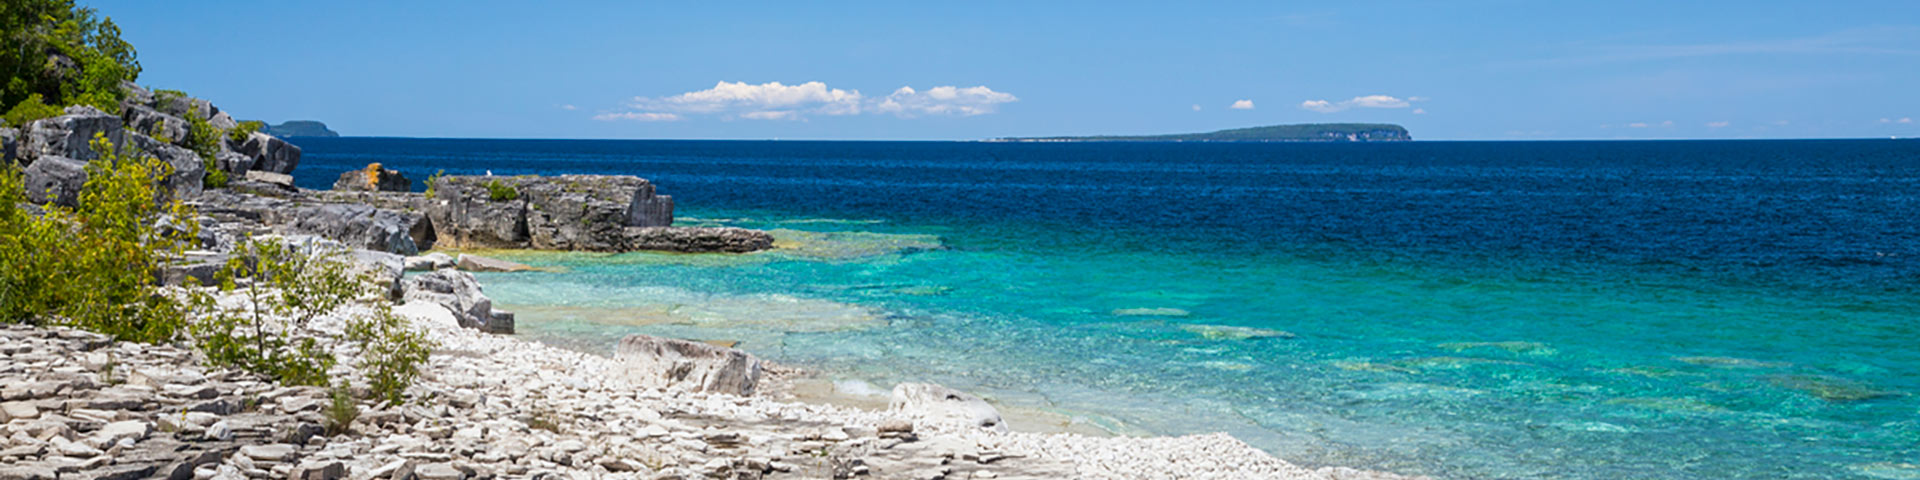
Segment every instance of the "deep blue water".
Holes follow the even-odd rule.
[[[296,139],[307,152],[295,176],[304,188],[327,188],[340,173],[378,161],[419,181],[431,174],[630,174],[649,178],[679,202],[681,222],[773,229],[784,250],[745,256],[524,254],[521,260],[567,267],[567,273],[498,274],[484,277],[490,295],[518,311],[527,337],[595,351],[627,332],[741,340],[748,351],[884,387],[901,380],[932,380],[979,391],[1009,406],[1059,411],[1112,431],[1165,434],[1226,430],[1291,462],[1349,465],[1460,478],[1920,478],[1920,348],[1920,141],[1428,142],[1393,144],[1065,144],[368,139]]]

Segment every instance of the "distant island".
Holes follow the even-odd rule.
[[[279,137],[340,137],[338,133],[329,129],[325,124],[319,121],[305,120],[294,120],[275,125],[263,126],[260,131]]]
[[[1000,142],[1372,142],[1411,141],[1411,136],[1404,127],[1392,124],[1329,123],[1325,124],[1300,124],[1278,125],[1222,130],[1204,133],[1197,133],[1133,136],[1070,136],[1048,137],[1012,137],[991,139]]]

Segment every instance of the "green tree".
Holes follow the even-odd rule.
[[[31,95],[38,94],[50,105],[91,105],[109,112],[117,112],[124,94],[119,87],[121,81],[135,81],[141,72],[136,50],[121,38],[121,31],[110,18],[100,17],[94,9],[76,6],[72,0],[0,0],[0,76],[0,106],[12,106],[24,101]]]

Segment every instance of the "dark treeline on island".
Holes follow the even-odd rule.
[[[281,137],[340,137],[338,133],[331,130],[322,122],[309,120],[292,120],[280,124],[263,126],[259,131]]]
[[[1329,124],[1302,124],[1278,125],[1222,130],[1204,133],[1173,134],[1134,136],[1069,136],[1047,137],[1015,137],[992,139],[1001,142],[1363,142],[1408,141],[1413,140],[1405,127],[1391,124],[1333,123]]]

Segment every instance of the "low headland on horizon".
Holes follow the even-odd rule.
[[[1214,132],[1131,136],[1119,135],[1028,137],[1006,137],[989,140],[1000,142],[1390,142],[1411,141],[1412,137],[1406,128],[1393,124],[1357,123],[1312,123],[1308,124],[1287,124],[1220,130]]]

